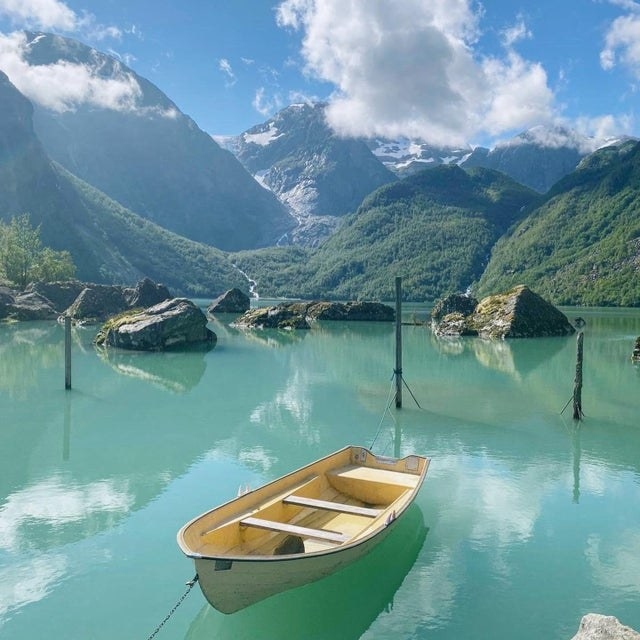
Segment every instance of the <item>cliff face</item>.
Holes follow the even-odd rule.
[[[55,178],[52,173],[49,160],[35,134],[33,127],[33,108],[29,100],[19,92],[4,73],[0,71],[0,218],[8,219],[13,215],[25,213],[24,207],[32,200],[34,188],[55,187]]]

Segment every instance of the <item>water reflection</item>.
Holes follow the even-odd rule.
[[[433,345],[440,353],[453,356],[460,356],[467,353],[472,353],[480,364],[485,367],[505,374],[519,381],[546,363],[566,346],[567,338],[541,338],[498,340],[491,340],[475,337],[453,338],[439,338],[432,335],[431,340]]]
[[[0,326],[0,510],[0,601],[2,632],[7,638],[43,638],[54,625],[69,637],[81,637],[89,627],[97,638],[139,637],[153,627],[176,599],[176,575],[181,580],[187,563],[175,547],[175,531],[192,515],[234,497],[240,484],[257,486],[351,442],[370,445],[393,386],[394,335],[391,327],[366,323],[350,328],[336,324],[315,327],[290,343],[274,346],[232,329],[220,329],[217,349],[203,356],[205,366],[200,378],[177,393],[146,375],[126,376],[99,360],[92,345],[92,331],[79,332],[74,343],[74,390],[63,391],[63,331],[55,325]],[[638,317],[594,322],[587,316],[583,400],[586,417],[579,427],[559,412],[571,394],[575,369],[575,338],[507,342],[507,350],[477,352],[474,340],[461,340],[462,353],[447,353],[425,327],[403,326],[403,375],[423,410],[405,392],[403,409],[387,416],[376,445],[376,453],[424,453],[434,458],[417,504],[430,528],[428,539],[405,578],[397,563],[411,565],[402,544],[392,545],[376,568],[366,562],[352,573],[267,602],[229,620],[210,609],[193,595],[172,621],[173,629],[191,638],[240,637],[285,634],[290,616],[300,638],[317,626],[318,636],[386,638],[464,638],[478,636],[477,619],[482,617],[492,638],[509,638],[523,617],[536,618],[536,630],[523,629],[523,638],[571,637],[585,606],[615,610],[636,628],[640,547],[634,532],[640,530],[640,432],[638,428],[638,376],[629,360],[630,336],[640,334]],[[158,374],[174,381],[193,364],[193,354],[169,354],[174,371]],[[339,630],[313,610],[338,609]],[[127,607],[135,607],[131,616],[112,616]],[[140,585],[134,603],[129,595],[131,584]],[[401,587],[387,589],[387,578]]]
[[[414,504],[405,514],[393,532],[377,547],[363,559],[339,572],[315,583],[280,594],[230,616],[224,616],[206,604],[191,625],[185,638],[189,640],[240,639],[280,640],[284,637],[293,640],[310,640],[314,638],[338,638],[345,640],[360,638],[380,613],[393,608],[395,594],[413,565],[424,543],[427,534],[422,511]]]
[[[617,532],[614,540],[604,540],[601,536],[594,534],[589,537],[585,554],[592,569],[596,579],[603,589],[621,592],[636,597],[640,594],[640,533],[635,529],[625,529]]]
[[[0,510],[0,550],[14,553],[29,550],[54,548],[85,537],[114,524],[128,513],[135,501],[126,481],[107,480],[97,481],[82,485],[72,483],[56,475],[7,496]]]
[[[59,341],[63,331],[54,323],[30,323],[27,327],[17,324],[2,327],[2,339],[0,343],[0,390],[8,393],[10,397],[17,399],[26,397],[30,389],[38,385],[42,370],[51,368],[64,362]]]
[[[168,390],[174,393],[184,393],[195,387],[201,380],[206,368],[205,353],[200,350],[185,352],[128,352],[116,349],[105,349],[96,349],[101,360],[112,367],[117,373],[144,381]]]
[[[38,555],[20,563],[13,563],[7,567],[0,567],[0,629],[4,621],[8,620],[12,613],[27,605],[37,602],[45,598],[64,577],[67,571],[67,559],[61,554],[54,553]]]

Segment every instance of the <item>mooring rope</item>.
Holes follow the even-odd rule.
[[[385,416],[391,404],[392,400],[392,394],[394,386],[393,382],[394,379],[392,375],[391,381],[391,385],[389,391],[387,403],[384,410],[376,433],[373,440],[369,448],[371,451],[380,433]]]
[[[374,438],[369,448],[371,450],[379,437],[385,416],[389,410],[393,400],[394,382],[394,378],[398,373],[395,369],[391,379],[391,383],[387,400],[387,403],[384,410]],[[401,380],[405,387],[409,392],[419,409],[422,410],[422,408],[413,392],[400,372]],[[395,417],[390,412],[390,415],[394,423],[396,423]]]
[[[150,635],[147,640],[152,640],[166,623],[172,616],[185,599],[195,585],[199,578],[198,574],[196,573],[193,579],[185,583],[188,587],[185,592],[161,622]]]

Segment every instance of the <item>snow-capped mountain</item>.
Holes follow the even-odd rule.
[[[419,141],[405,140],[392,141],[379,139],[368,141],[368,145],[383,164],[401,178],[422,169],[449,164],[457,164],[463,167],[481,167],[494,169],[543,194],[563,176],[575,169],[581,159],[604,144],[614,143],[611,141],[597,141],[566,128],[554,126],[537,126],[497,145],[492,149],[481,147],[435,147]]]
[[[423,142],[406,139],[392,140],[376,138],[367,140],[367,144],[376,157],[390,170],[400,177],[403,177],[424,169],[446,164],[462,164],[473,152],[472,147],[436,147]]]
[[[334,134],[325,122],[323,104],[299,104],[289,106],[267,121],[248,130],[236,138],[216,138],[220,143],[233,152],[257,181],[275,193],[291,210],[300,223],[297,234],[304,232],[305,238],[296,238],[304,244],[315,244],[338,225],[339,217],[356,210],[365,196],[384,184],[394,181],[397,177],[382,165],[362,140],[342,138]]]

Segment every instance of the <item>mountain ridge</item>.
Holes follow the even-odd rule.
[[[256,183],[232,154],[220,147],[154,85],[117,60],[72,39],[39,32],[27,32],[28,42],[27,60],[36,66],[62,62],[89,65],[90,72],[99,78],[116,80],[125,77],[137,85],[136,103],[119,108],[82,104],[71,110],[55,110],[35,103],[34,128],[49,156],[77,176],[105,193],[129,209],[181,235],[225,250],[264,246],[274,243],[297,224],[286,208],[274,195]]]
[[[163,283],[175,292],[192,295],[216,295],[233,286],[246,290],[248,286],[246,279],[232,266],[224,253],[211,247],[182,238],[131,212],[48,158],[34,131],[32,120],[33,108],[29,100],[19,92],[4,73],[0,73],[0,216],[6,221],[17,215],[28,213],[34,226],[40,226],[42,243],[56,250],[69,250],[76,265],[78,279],[101,283],[131,284],[146,276]]]

